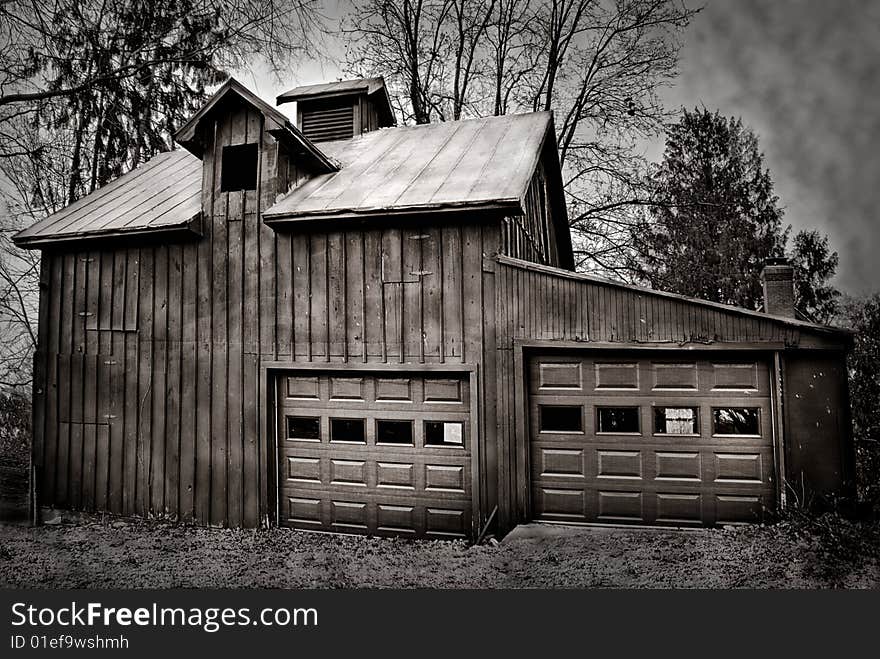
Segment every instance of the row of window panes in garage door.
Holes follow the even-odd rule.
[[[464,431],[462,422],[436,421],[423,421],[424,446],[455,447],[464,447]],[[414,446],[414,420],[375,420],[375,436],[377,444]],[[367,444],[367,420],[354,418],[329,418],[329,433],[331,442]],[[318,442],[322,441],[321,419],[317,417],[287,416],[288,438],[296,440]]]
[[[712,407],[711,412],[712,434],[724,436],[760,436],[760,408],[736,407]],[[700,434],[700,409],[696,407],[680,407],[654,406],[653,411],[653,435],[696,436]],[[641,408],[637,406],[596,406],[596,428],[596,433],[620,434],[641,434]],[[545,432],[584,433],[583,407],[579,405],[539,405],[539,431]]]

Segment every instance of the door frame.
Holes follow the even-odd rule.
[[[393,375],[411,374],[420,377],[432,375],[453,374],[459,377],[467,375],[469,384],[471,468],[471,540],[477,537],[482,519],[481,498],[481,487],[480,456],[483,449],[481,436],[479,432],[482,411],[479,406],[478,375],[478,366],[474,364],[433,363],[429,364],[395,363],[307,362],[267,361],[262,364],[262,380],[270,394],[262,411],[271,458],[267,463],[269,469],[268,484],[274,491],[274,504],[269,512],[270,523],[280,527],[280,493],[279,434],[277,426],[279,402],[277,380],[282,374],[298,371],[314,373],[344,373],[348,378],[358,373],[370,376],[375,376],[383,373]]]
[[[665,342],[643,343],[621,343],[516,339],[513,344],[515,409],[514,414],[516,457],[516,482],[514,486],[517,496],[517,508],[513,517],[520,523],[533,521],[532,514],[529,416],[530,412],[529,390],[527,383],[529,358],[544,351],[557,351],[569,353],[601,352],[621,352],[625,353],[664,352],[681,354],[694,353],[731,353],[742,352],[761,353],[765,358],[769,373],[770,402],[773,455],[773,470],[775,497],[774,507],[778,511],[784,500],[784,474],[785,454],[782,421],[782,368],[779,357],[786,347],[783,342],[697,343],[682,344]]]

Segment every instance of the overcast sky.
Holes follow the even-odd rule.
[[[817,228],[829,235],[841,261],[836,284],[852,294],[880,290],[880,216],[876,207],[880,192],[880,2],[869,0],[710,0],[686,32],[677,85],[663,94],[670,107],[703,105],[743,119],[744,123],[756,131],[779,196],[794,229]],[[306,62],[281,83],[261,74],[243,75],[243,81],[269,100],[286,87],[336,79],[342,75],[329,47],[329,62]],[[648,150],[655,159],[662,156],[662,139]],[[328,14],[338,13],[336,3],[330,0]]]

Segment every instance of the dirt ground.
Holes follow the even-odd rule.
[[[621,529],[578,529],[534,525],[518,529],[501,543],[469,546],[461,542],[415,541],[306,533],[282,529],[255,531],[204,529],[152,522],[112,521],[46,526],[33,529],[19,526],[0,526],[0,588],[240,588],[610,588],[880,588],[880,526],[835,520],[824,522],[689,531]]]

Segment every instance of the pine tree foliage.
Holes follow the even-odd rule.
[[[705,109],[682,110],[681,119],[668,128],[664,158],[651,178],[652,203],[646,217],[633,232],[637,271],[652,287],[710,300],[755,309],[762,303],[760,272],[767,257],[783,257],[788,231],[782,224],[783,214],[755,135],[737,119],[727,118]]]

